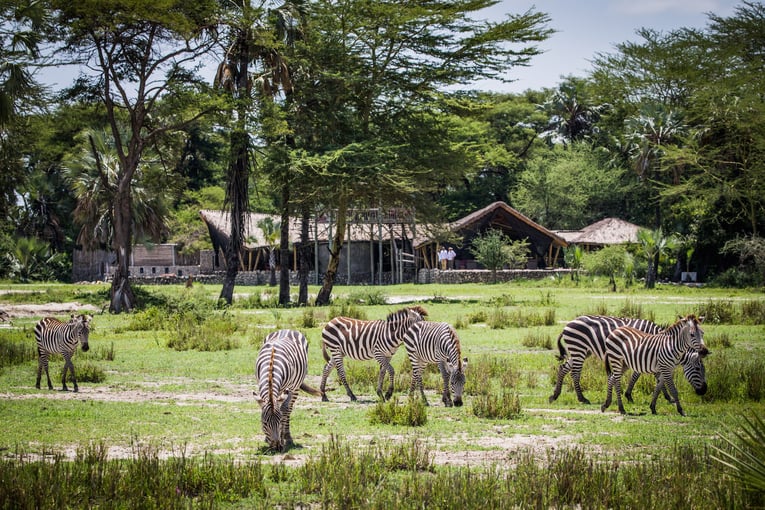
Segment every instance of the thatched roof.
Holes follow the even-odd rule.
[[[207,226],[215,249],[222,248],[227,245],[230,234],[230,222],[228,212],[216,210],[200,210],[200,216]],[[262,213],[250,213],[245,222],[245,248],[252,250],[269,246],[265,234],[258,224],[266,218],[270,218],[275,225],[281,222],[280,216]],[[372,236],[378,241],[380,227],[376,224],[351,224],[350,229],[350,240],[346,229],[346,241],[359,242],[364,241],[368,242]],[[328,242],[329,237],[336,227],[329,222],[320,220],[316,223],[312,217],[309,230],[309,241]],[[401,225],[395,224],[382,224],[383,239],[389,239],[392,231],[394,238],[401,238],[402,234],[411,237],[411,233],[408,229],[404,233]],[[301,219],[292,217],[290,221],[289,230],[289,239],[291,243],[300,241],[301,225]]]
[[[584,228],[579,231],[559,231],[558,234],[572,244],[601,246],[634,243],[638,242],[637,232],[642,228],[626,221],[615,218],[606,218]]]
[[[551,245],[561,247],[567,246],[566,240],[549,230],[536,223],[504,202],[498,201],[487,206],[451,223],[446,227],[453,232],[469,237],[490,229],[499,229],[512,238],[517,239],[528,238],[532,243],[546,247]],[[433,240],[418,236],[414,246],[425,244]]]

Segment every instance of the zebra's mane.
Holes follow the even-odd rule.
[[[685,326],[689,321],[694,323],[699,322],[695,314],[690,314],[686,316],[678,318],[676,322],[670,326],[666,328],[667,333],[671,330],[674,331],[675,329],[679,329]]]
[[[424,319],[428,314],[426,310],[420,306],[412,306],[414,307],[409,307],[398,310],[389,314],[386,319],[388,321],[392,321],[396,319],[400,316],[408,315],[409,311],[413,311],[417,313]]]
[[[268,383],[269,401],[272,409],[275,409],[274,397],[273,386],[273,371],[275,355],[275,348],[276,347],[272,346],[269,366],[268,373]]]
[[[450,333],[454,342],[455,347],[457,352],[457,363],[458,369],[461,373],[463,366],[462,368],[462,363],[461,346],[459,338],[455,330],[452,326],[449,326]]]

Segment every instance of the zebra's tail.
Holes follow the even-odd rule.
[[[606,372],[608,377],[610,377],[612,373],[612,370],[609,356],[607,354],[605,357],[605,366]]]
[[[563,333],[562,331],[557,340],[557,345],[559,350],[559,354],[555,357],[560,361],[564,361],[566,357],[567,353],[566,349],[562,341]]]
[[[323,341],[322,344],[322,352],[325,362],[329,362],[330,358],[329,354],[327,352],[326,345]]]
[[[322,392],[310,386],[306,383],[305,382],[301,384],[300,388],[301,390],[314,396],[322,396]]]

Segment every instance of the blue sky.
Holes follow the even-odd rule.
[[[488,19],[501,20],[506,13],[520,14],[531,8],[550,15],[551,21],[548,26],[557,32],[538,46],[546,52],[533,59],[529,67],[515,68],[509,76],[517,81],[510,84],[494,83],[481,83],[478,88],[506,92],[521,92],[527,89],[540,89],[544,87],[553,87],[560,82],[560,76],[585,76],[590,68],[590,62],[597,53],[613,53],[616,44],[628,41],[640,41],[635,31],[642,27],[665,31],[683,27],[704,28],[708,23],[707,13],[711,12],[719,16],[730,16],[741,2],[725,0],[537,0],[533,2],[513,0],[504,0],[487,12]]]

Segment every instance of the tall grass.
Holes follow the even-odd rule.
[[[13,329],[4,329],[0,331],[0,369],[7,366],[18,365],[37,358],[36,344],[32,332],[27,330]]]

